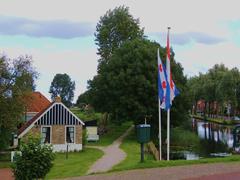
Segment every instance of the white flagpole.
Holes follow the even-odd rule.
[[[168,109],[167,114],[167,161],[169,161],[170,146],[170,109]]]
[[[160,105],[161,107],[160,98],[159,96],[159,160],[162,160],[162,142],[161,138],[162,140],[161,133],[161,109]]]
[[[170,147],[170,107],[167,112],[167,161],[169,161]],[[167,63],[169,66],[166,68],[168,68],[167,72],[168,70],[168,79],[169,85],[170,87],[171,76],[170,78],[170,57],[168,57],[169,59],[168,58],[169,62],[169,64],[167,61]],[[168,56],[168,50],[169,50],[168,48],[170,48],[169,45],[169,35],[170,27],[168,27],[167,42],[167,56]],[[170,102],[171,100],[171,89],[170,91]]]

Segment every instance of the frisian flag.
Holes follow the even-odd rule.
[[[159,98],[161,102],[160,108],[166,110],[170,108],[170,88],[168,83],[167,80],[166,68],[165,68],[164,64],[163,64],[159,54],[159,48],[157,52],[158,64],[158,88]]]
[[[172,102],[176,96],[180,93],[176,86],[175,85],[174,80],[173,82],[172,77],[170,65],[170,47],[169,36],[169,32],[168,30],[167,41],[167,49],[166,64],[166,68],[167,66],[166,71],[167,69],[166,75],[167,79],[170,89],[170,98],[166,98],[170,101],[166,103],[170,105],[169,106],[168,108],[170,108],[172,104]]]

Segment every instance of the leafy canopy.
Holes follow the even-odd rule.
[[[66,74],[56,74],[51,84],[49,92],[51,95],[51,99],[53,100],[58,96],[60,96],[62,100],[62,101],[66,106],[70,107],[72,104],[73,96],[74,98],[75,82],[70,80],[72,79]]]
[[[25,110],[22,96],[23,97],[27,97],[29,93],[35,89],[35,80],[39,74],[35,70],[32,65],[32,56],[21,56],[15,59],[10,59],[4,56],[5,57],[0,57],[0,116],[0,149],[6,148],[9,144],[12,132],[16,131],[18,125]]]
[[[129,9],[123,5],[112,10],[108,10],[105,15],[101,17],[96,27],[95,40],[98,47],[98,53],[101,58],[99,63],[104,62],[106,63],[113,53],[115,49],[119,48],[125,41],[132,40],[136,38],[142,38],[143,36],[143,31],[144,30],[139,27],[139,21],[138,19],[134,19],[132,15],[129,13]]]

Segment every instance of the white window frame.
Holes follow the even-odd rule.
[[[43,125],[42,127],[41,125],[41,142],[42,140],[42,129],[46,127],[50,127],[50,143],[49,144],[53,143],[52,142],[52,126],[47,126]],[[44,143],[43,142],[43,144],[44,144]]]
[[[75,144],[76,140],[76,127],[73,125],[66,125],[65,128],[65,144]],[[73,127],[74,129],[74,142],[72,143],[68,143],[67,140],[67,133],[66,135],[67,131],[67,127]]]

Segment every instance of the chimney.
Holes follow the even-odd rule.
[[[58,96],[56,97],[55,98],[55,102],[60,103],[61,102],[61,98],[62,97]]]

